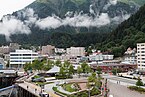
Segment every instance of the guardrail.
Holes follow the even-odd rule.
[[[15,88],[15,85],[10,86],[5,88],[0,89],[0,92],[5,91],[9,89]]]

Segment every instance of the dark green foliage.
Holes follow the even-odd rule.
[[[52,68],[53,64],[53,61],[44,59],[42,60],[34,60],[31,65],[31,63],[27,63],[24,65],[24,69],[25,71],[32,70],[39,70],[37,71],[41,70],[45,70],[46,71]]]
[[[98,89],[94,87],[91,91],[91,93],[90,91],[91,96],[97,95],[101,93]]]
[[[140,78],[139,76],[138,79],[136,83],[136,86],[143,86],[143,83],[141,79]]]
[[[50,44],[55,46],[58,47],[64,47],[64,48],[72,46],[83,46],[88,47],[92,44],[93,44],[95,48],[104,51],[112,52],[115,56],[116,57],[123,55],[124,51],[129,47],[136,47],[136,43],[145,42],[145,6],[144,6],[140,8],[140,9],[137,13],[133,15],[127,20],[122,23],[118,26],[111,23],[111,25],[104,26],[99,28],[97,27],[92,27],[88,28],[82,27],[79,28],[67,26],[63,26],[54,30],[55,29],[47,30],[42,30],[35,26],[30,27],[32,33],[28,35],[22,34],[17,34],[11,35],[11,38],[12,42],[16,42],[27,47],[30,47],[26,44],[33,45],[37,45],[37,46]],[[36,14],[41,18],[45,18],[52,15],[52,13],[62,18],[64,18],[66,13],[69,11],[78,12],[82,11],[82,9],[84,13],[89,13],[89,9],[91,2],[91,0],[38,0],[28,6],[28,8],[33,8]],[[131,7],[127,4],[119,2],[114,6],[110,6],[108,9],[108,15],[111,17],[117,16],[115,15],[120,13],[117,12],[121,12],[124,10],[128,13],[135,13],[136,11],[137,10]],[[106,0],[95,0],[94,3],[95,5],[100,7],[98,11],[106,13],[106,10],[101,9],[101,6],[97,5],[101,2],[107,3]],[[2,34],[0,37],[0,45],[6,44],[7,43],[4,36]],[[14,16],[18,16],[18,12],[14,12],[13,14]],[[139,4],[145,0],[136,0],[136,2],[140,1]],[[25,18],[21,16],[21,21],[25,20]],[[90,49],[87,49],[88,53],[91,53]],[[109,33],[107,33],[111,31],[114,30],[113,32]],[[116,31],[114,29],[117,27]]]
[[[83,92],[79,92],[75,94],[70,95],[67,97],[88,97],[88,91],[81,91]]]
[[[61,65],[60,70],[60,71],[56,77],[57,79],[61,79],[72,78],[72,74],[73,75],[75,71],[74,68],[70,62],[66,61]]]
[[[108,38],[104,41],[101,47],[102,50],[108,50],[112,52],[116,57],[123,55],[123,54],[128,47],[135,48],[137,43],[145,42],[145,18],[144,20],[145,16],[145,5],[143,6],[142,6],[138,12],[130,17],[129,19],[121,23],[116,29],[117,30],[115,30],[109,34]]]
[[[121,69],[117,68],[113,68],[112,71],[113,75],[117,75],[117,73],[121,73]]]
[[[140,87],[134,86],[130,86],[128,87],[130,90],[134,90],[139,92],[142,93],[142,92],[145,93],[145,89]]]

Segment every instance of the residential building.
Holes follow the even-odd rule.
[[[20,45],[19,47],[19,44],[15,43],[10,43],[10,45],[8,46],[1,46],[0,48],[0,52],[1,56],[3,54],[9,54],[9,52],[14,51],[17,49],[19,49]]]
[[[124,62],[127,62],[131,64],[137,64],[137,55],[135,47],[134,49],[132,49],[129,47],[125,53],[124,56]]]
[[[66,50],[62,48],[55,48],[55,53],[58,54],[62,54],[66,53]]]
[[[85,48],[83,47],[71,47],[66,49],[66,53],[71,56],[84,56],[85,54]]]
[[[141,70],[145,70],[145,43],[137,43],[137,61],[138,69]]]
[[[9,47],[9,51],[12,52],[16,51],[15,50],[20,48],[20,45],[17,43],[10,43]]]
[[[96,51],[98,52],[94,52],[90,55],[89,56],[89,60],[92,61],[98,61],[109,60],[113,60],[114,59],[114,55],[106,54],[104,54],[100,51]]]
[[[45,46],[42,46],[42,50],[41,54],[44,55],[50,55],[54,54],[54,52],[55,46],[49,45]]]
[[[1,46],[0,49],[0,54],[8,54],[9,52],[9,46]]]
[[[38,53],[34,52],[31,50],[17,50],[14,52],[10,52],[10,67],[21,68],[23,68],[24,64],[29,63],[29,62],[32,63],[32,61],[38,58]]]

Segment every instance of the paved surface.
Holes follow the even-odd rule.
[[[41,92],[41,88],[37,86],[27,82],[22,83],[18,84],[19,86],[27,90],[35,95],[39,97],[39,93]]]
[[[41,87],[38,86],[27,82],[23,82],[25,83],[21,83],[18,85],[25,89],[39,97],[39,93],[41,92]],[[50,96],[51,97],[61,97],[57,95],[50,91],[48,92],[45,90]],[[27,87],[28,85],[28,89]]]
[[[109,94],[113,95],[113,97],[145,97],[145,94],[141,94],[135,91],[132,91],[127,88],[127,86],[122,86],[122,85],[110,82],[108,82],[108,86],[110,90]]]

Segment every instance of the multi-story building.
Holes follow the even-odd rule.
[[[20,68],[24,68],[22,67],[27,63],[31,62],[32,64],[32,61],[38,58],[38,53],[34,52],[31,50],[17,50],[14,52],[10,52],[10,67]]]
[[[8,46],[1,46],[0,49],[0,54],[9,54],[9,52],[14,51],[17,49],[19,49],[20,45],[19,47],[19,44],[15,43],[10,43],[10,45]]]
[[[125,51],[124,62],[127,62],[131,64],[137,64],[137,55],[135,47],[134,49],[128,48],[126,52]]]
[[[41,54],[44,55],[52,55],[54,52],[55,46],[48,45],[46,46],[42,46],[42,50]]]
[[[17,43],[10,43],[9,48],[10,52],[16,51],[15,50],[20,48],[20,45]]]
[[[55,48],[55,53],[58,54],[56,53],[62,54],[66,53],[66,50],[62,48]]]
[[[89,56],[89,60],[92,61],[98,61],[109,60],[113,60],[114,59],[114,55],[106,54],[101,53],[101,51],[97,51],[99,52],[94,52],[90,55]]]
[[[9,52],[9,46],[1,46],[0,49],[0,54],[8,54]]]
[[[141,70],[145,70],[145,43],[137,43],[137,61],[138,69]]]
[[[71,56],[84,56],[85,54],[85,48],[83,47],[71,47],[66,49],[66,53]]]

